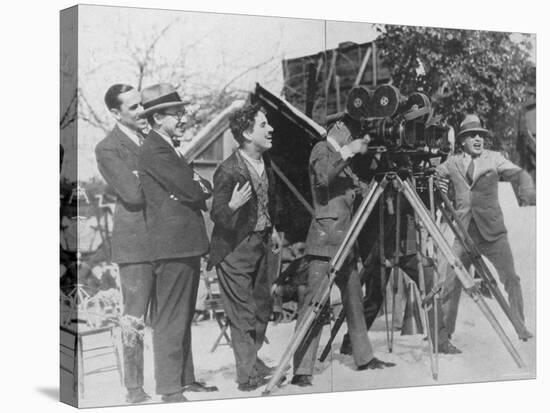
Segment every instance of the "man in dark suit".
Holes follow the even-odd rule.
[[[342,243],[349,228],[353,214],[353,208],[356,192],[361,186],[357,176],[351,171],[350,164],[354,155],[367,152],[368,137],[356,139],[352,137],[360,135],[360,128],[350,118],[346,117],[336,121],[329,130],[327,139],[316,144],[310,156],[309,173],[314,209],[314,216],[306,240],[306,253],[309,257],[309,269],[304,304],[309,304],[323,279],[328,274],[330,260],[336,253]],[[372,347],[367,332],[362,304],[362,290],[356,267],[354,257],[350,257],[335,282],[340,289],[353,351],[353,357],[358,370],[378,369],[395,365],[374,358]],[[312,375],[321,333],[322,324],[317,322],[294,356],[294,376],[291,383],[300,386],[308,386],[312,384]],[[307,308],[303,304],[299,310],[297,325],[299,325]]]
[[[143,114],[152,128],[140,152],[138,167],[146,202],[146,223],[150,241],[153,266],[156,276],[156,310],[153,316],[153,341],[155,365],[156,392],[161,395],[164,402],[186,401],[183,391],[216,391],[217,387],[207,386],[195,380],[191,343],[191,326],[196,302],[200,273],[200,257],[208,252],[208,241],[201,210],[206,210],[205,202],[211,195],[211,185],[196,174],[192,168],[176,149],[184,132],[185,118],[185,103],[174,88],[167,84],[157,84],[142,90]]]
[[[457,137],[464,152],[451,156],[435,169],[439,178],[449,179],[454,186],[457,215],[479,249],[493,264],[508,295],[512,316],[519,320],[524,321],[522,289],[519,276],[515,273],[514,262],[498,197],[498,180],[517,180],[521,205],[533,204],[535,196],[534,186],[529,175],[498,152],[484,149],[484,139],[488,133],[476,115],[467,115],[460,126],[460,131]],[[442,295],[443,299],[446,326],[450,334],[454,332],[462,286],[452,270],[448,274]],[[453,248],[467,269],[471,265],[467,255],[457,240]],[[527,340],[533,336],[526,328],[516,332],[520,339]]]
[[[210,252],[209,267],[216,266],[224,308],[228,317],[236,363],[238,390],[251,391],[266,383],[264,378],[272,372],[257,355],[264,341],[266,329],[272,310],[273,303],[270,291],[272,282],[268,274],[267,261],[269,244],[272,243],[274,252],[278,252],[281,247],[281,240],[275,228],[276,218],[274,176],[269,160],[264,154],[272,145],[272,128],[269,124],[262,109],[257,105],[247,104],[230,116],[230,126],[234,137],[239,144],[239,149],[221,164],[214,174],[214,192],[211,216],[215,224]]]
[[[139,92],[131,86],[122,84],[115,84],[108,89],[105,95],[106,106],[118,122],[113,130],[97,145],[95,150],[99,170],[105,180],[113,189],[117,196],[112,237],[112,260],[118,264],[123,298],[123,320],[128,325],[123,336],[124,382],[127,391],[126,400],[130,403],[141,403],[151,398],[143,389],[143,342],[144,318],[150,300],[153,278],[150,250],[144,217],[144,200],[137,172],[137,163],[139,148],[143,139],[141,132],[146,125],[145,120],[139,117],[143,110]]]

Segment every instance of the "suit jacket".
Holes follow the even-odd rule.
[[[194,180],[194,171],[184,158],[180,157],[171,145],[167,142],[156,132],[152,130],[141,148],[138,165],[139,172],[145,196],[146,206],[146,222],[150,240],[153,260],[173,259],[205,255],[208,250],[208,240],[201,210],[206,210],[205,200],[211,196],[211,185],[205,180],[201,181],[209,191],[205,192],[198,181]]]
[[[344,160],[329,142],[325,140],[316,144],[311,153],[309,163],[309,174],[314,210],[314,216],[309,229],[306,241],[306,254],[327,257],[333,257],[343,240],[351,222],[355,197],[355,190],[357,186],[356,179],[349,166],[351,159]]]
[[[214,187],[211,217],[215,225],[213,230],[208,268],[211,268],[223,260],[248,235],[255,230],[257,219],[257,199],[248,168],[244,160],[237,150],[218,167],[214,175]],[[277,212],[274,174],[268,156],[264,155],[265,170],[268,178],[268,209],[272,225],[277,225]],[[252,196],[250,200],[236,211],[232,211],[228,205],[235,186],[238,182],[240,188],[248,180],[252,189]]]
[[[532,181],[529,175],[498,152],[485,149],[480,156],[479,161],[476,165],[476,171],[472,185],[468,184],[466,177],[466,168],[462,154],[450,156],[447,160],[436,168],[436,174],[441,177],[450,179],[454,186],[456,211],[466,229],[473,219],[485,240],[494,241],[507,232],[498,198],[498,180],[517,180],[521,197],[529,198],[534,195],[534,189]]]
[[[117,196],[112,235],[112,260],[120,264],[147,262],[151,260],[150,247],[144,217],[144,200],[141,184],[137,175],[137,166],[139,146],[126,135],[119,127],[115,127],[96,147],[95,152],[99,170],[105,180],[114,190]]]

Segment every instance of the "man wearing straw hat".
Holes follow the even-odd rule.
[[[527,173],[507,159],[499,152],[484,149],[484,140],[488,134],[488,130],[482,127],[480,119],[474,114],[467,114],[461,124],[457,140],[463,152],[452,156],[436,168],[437,177],[451,180],[454,187],[456,208],[457,215],[483,255],[492,262],[508,295],[508,299],[513,316],[520,320],[524,321],[523,300],[520,279],[515,270],[513,258],[498,198],[498,180],[518,181],[520,205],[534,204],[535,192],[531,178]],[[462,284],[451,271],[447,277],[442,295],[446,326],[450,334],[454,333]],[[455,241],[454,250],[467,268],[471,265],[459,241]],[[519,338],[525,341],[533,336],[525,327],[522,331],[517,331]]]
[[[200,274],[200,259],[208,250],[209,245],[202,213],[206,208],[205,202],[211,195],[211,184],[199,177],[176,149],[183,134],[186,121],[185,114],[185,103],[170,84],[156,84],[142,90],[143,115],[151,126],[151,130],[140,152],[139,163],[139,172],[146,200],[146,221],[151,247],[153,266],[157,278],[156,287],[156,308],[152,318],[156,389],[165,402],[185,401],[184,391],[216,391],[217,387],[204,385],[195,379],[191,343],[191,326],[195,307]]]

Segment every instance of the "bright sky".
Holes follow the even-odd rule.
[[[232,84],[240,90],[252,90],[256,81],[278,94],[282,89],[282,59],[318,53],[325,48],[333,48],[343,41],[368,42],[376,36],[371,24],[282,18],[130,8],[80,5],[79,16],[79,85],[87,99],[100,116],[109,118],[102,101],[105,90],[112,84],[118,82],[135,84],[137,77],[136,65],[132,63],[129,51],[137,47],[149,44],[153,36],[169,24],[175,22],[157,43],[155,60],[164,63],[164,68],[157,74],[158,78],[145,79],[145,85],[155,83],[175,70],[179,71],[189,78],[183,85],[185,90],[194,91],[206,88],[220,88],[236,76],[257,65],[262,66],[245,74]],[[81,121],[79,127],[79,179],[84,180],[98,175],[93,150],[98,141],[103,138],[104,132]],[[67,132],[64,141],[70,146],[75,134]],[[186,58],[177,61],[178,55]]]
[[[278,95],[283,88],[282,60],[317,53],[325,49],[331,49],[346,41],[361,43],[373,40],[377,34],[371,23],[361,23],[239,15],[85,5],[79,7],[79,60],[78,64],[79,86],[88,101],[99,116],[114,123],[104,106],[103,97],[108,87],[115,83],[137,84],[137,67],[131,56],[131,50],[144,49],[161,30],[173,23],[156,44],[153,58],[160,67],[152,76],[144,79],[144,86],[171,78],[176,79],[187,93],[195,93],[206,90],[218,90],[237,77],[232,86],[240,90],[251,91],[257,81]],[[98,175],[94,152],[95,145],[105,136],[102,130],[80,121],[78,125],[79,179],[85,180]],[[76,145],[76,129],[69,128],[62,132],[62,141],[67,150]],[[254,70],[246,71],[257,66]]]

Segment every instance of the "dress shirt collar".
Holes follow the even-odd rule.
[[[251,157],[243,151],[244,150],[239,149],[239,152],[242,157],[251,165],[258,174],[260,176],[262,176],[265,170],[265,165],[262,157],[258,160]]]
[[[120,122],[117,121],[117,125],[121,131],[131,139],[137,146],[141,146],[140,143],[141,139],[138,136],[137,132],[131,129],[124,125]]]
[[[171,138],[166,135],[159,130],[158,129],[154,129],[156,133],[160,136],[173,148],[177,155],[181,157],[183,156],[182,154],[174,145]]]

